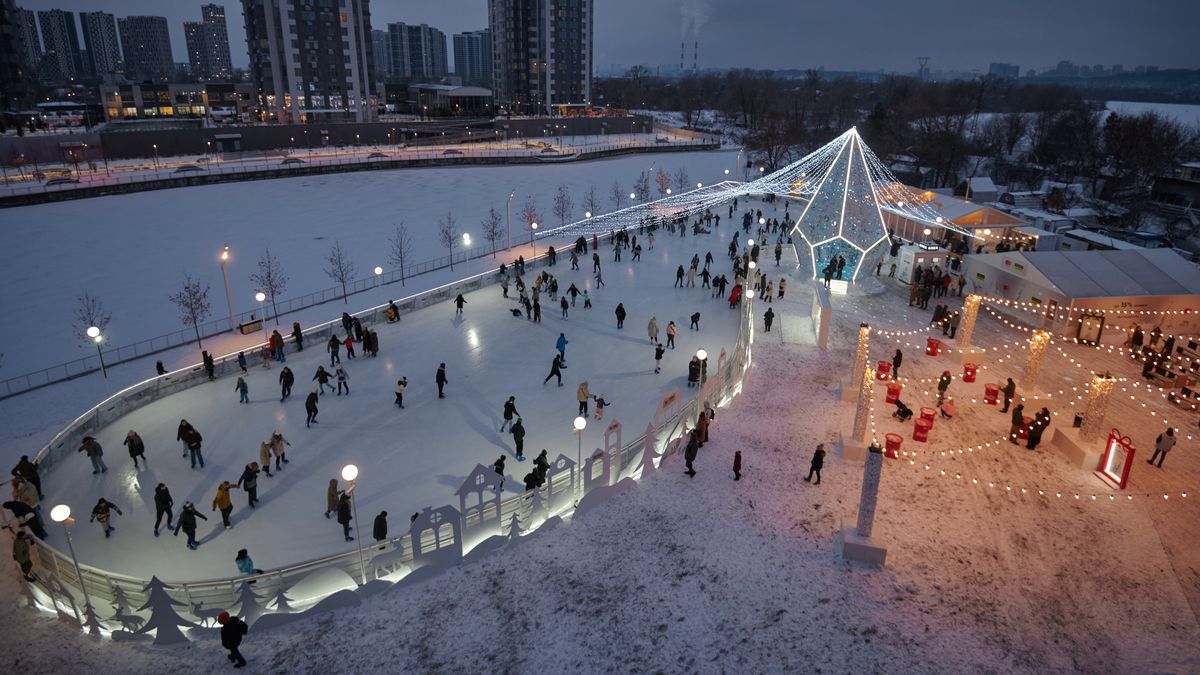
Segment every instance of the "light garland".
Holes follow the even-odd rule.
[[[1046,349],[1050,342],[1050,333],[1043,330],[1037,330],[1031,335],[1028,350],[1028,355],[1023,374],[1022,382],[1025,387],[1035,388],[1039,376],[1042,362]]]
[[[863,322],[860,326],[854,366],[851,376],[851,382],[861,382],[861,374],[866,366],[869,356],[869,341],[871,329],[870,325]]]
[[[853,430],[853,437],[858,441],[863,441],[865,437],[872,407],[874,388],[873,382],[875,375],[874,371],[869,364],[865,363],[862,378],[859,383],[859,393],[857,401]]]
[[[1107,374],[1094,376],[1088,391],[1087,402],[1079,434],[1082,441],[1096,441],[1100,436],[1110,399],[1116,380]]]
[[[970,343],[975,325],[979,308],[981,303],[981,296],[972,292],[965,298],[962,313],[962,317],[961,324],[959,329],[961,334],[960,341],[963,351],[965,351],[970,347]]]

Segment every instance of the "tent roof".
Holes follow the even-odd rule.
[[[1123,296],[1187,295],[1200,293],[1200,269],[1170,249],[1133,249],[1123,250],[1014,252],[986,254],[988,258],[1024,259],[1028,267],[1033,267],[1061,292],[1071,298]]]

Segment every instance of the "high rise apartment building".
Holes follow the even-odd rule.
[[[372,41],[374,72],[374,81],[381,81],[386,80],[391,74],[391,66],[390,62],[391,47],[390,34],[386,31],[376,29],[372,31]]]
[[[64,82],[80,79],[86,75],[73,12],[55,9],[37,12],[40,26],[44,53],[41,63],[43,79],[50,82]]]
[[[117,29],[116,20],[113,14],[100,11],[93,12],[80,12],[80,20],[91,74],[100,77],[122,72],[122,59]]]
[[[391,45],[391,70],[394,77],[417,81],[434,81],[444,77],[448,74],[446,37],[442,31],[424,24],[416,25],[401,23],[387,24]]]
[[[492,49],[491,32],[486,29],[453,35],[453,43],[455,72],[467,84],[490,87],[492,79]]]
[[[203,81],[213,81],[228,80],[233,76],[230,50],[224,6],[215,4],[206,4],[201,6],[202,20],[198,22],[184,22],[184,31],[191,73],[194,77]]]
[[[175,72],[175,68],[166,18],[161,16],[131,16],[118,19],[118,23],[126,76],[132,81],[166,82],[171,80]]]
[[[496,103],[514,112],[552,112],[555,105],[590,103],[593,61],[593,0],[489,0],[489,25],[492,41],[493,90]]]

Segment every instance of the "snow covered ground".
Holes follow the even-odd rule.
[[[546,166],[426,168],[291,178],[166,190],[0,210],[0,230],[10,251],[17,251],[0,270],[5,312],[36,322],[36,340],[16,322],[0,332],[0,380],[92,354],[94,347],[82,341],[72,316],[75,299],[85,291],[99,298],[112,314],[106,345],[120,346],[181,329],[176,308],[167,301],[187,273],[210,285],[213,318],[228,314],[217,255],[225,243],[230,243],[229,283],[235,311],[255,309],[254,294],[258,290],[248,278],[267,246],[290,278],[284,297],[296,297],[335,285],[324,272],[326,254],[335,241],[341,242],[363,278],[378,264],[391,271],[387,253],[394,224],[406,222],[414,245],[414,262],[447,255],[435,236],[439,219],[451,213],[479,247],[486,246],[479,223],[493,207],[504,216],[506,199],[512,190],[512,234],[514,245],[529,239],[521,213],[527,199],[532,198],[543,226],[558,226],[551,200],[559,185],[567,185],[573,202],[570,220],[582,217],[584,196],[594,185],[604,213],[615,208],[609,192],[614,182],[621,186],[624,206],[638,174],[653,167],[672,174],[682,166],[692,182],[714,183],[722,179],[736,157],[727,152],[653,154]]]
[[[975,343],[989,347],[988,369],[976,384],[953,383],[960,414],[937,422],[929,444],[919,445],[880,406],[879,429],[903,431],[906,450],[920,449],[920,456],[885,463],[876,530],[889,546],[888,566],[878,571],[844,563],[833,553],[832,536],[855,511],[862,466],[829,454],[820,486],[803,483],[812,449],[850,427],[854,408],[836,401],[833,391],[849,365],[858,321],[868,316],[878,328],[918,332],[899,341],[923,344],[925,312],[907,308],[898,289],[837,300],[831,351],[817,352],[806,335],[788,327],[758,336],[753,367],[744,393],[719,415],[697,463],[698,476],[688,479],[677,457],[633,491],[565,525],[426,582],[365,601],[362,607],[296,623],[288,631],[251,632],[243,646],[251,672],[866,672],[1196,672],[1200,667],[1200,628],[1197,623],[1196,501],[1146,496],[1195,484],[1200,468],[1193,442],[1182,443],[1160,471],[1135,461],[1130,502],[1088,499],[1108,492],[1090,473],[1070,468],[1045,443],[1036,453],[995,441],[1007,431],[1006,416],[975,401],[985,382],[1017,372],[1003,346],[1023,343],[1018,334],[989,318],[980,318]],[[209,672],[225,666],[222,649],[212,637],[178,650],[87,640],[72,628],[11,603],[2,605],[12,668],[24,672],[84,672],[120,662],[131,671]],[[1115,402],[1108,418],[1144,448],[1158,431],[1165,408],[1152,398]],[[929,358],[907,348],[906,376],[929,379],[947,368],[958,373],[956,352]],[[1063,358],[1051,358],[1042,373],[1049,392],[1078,382],[1080,368]],[[806,316],[810,300],[799,286],[774,308],[784,317]],[[1119,357],[1064,345],[1073,356],[1086,353],[1120,374],[1133,367]],[[734,450],[744,452],[743,480],[734,483],[729,467]],[[1020,493],[1020,488],[1062,489],[1067,499]],[[889,355],[897,342],[878,337],[871,356]],[[1057,424],[1072,406],[1052,398]],[[16,594],[11,573],[0,584],[10,597]],[[928,395],[912,393],[905,400],[928,404]]]

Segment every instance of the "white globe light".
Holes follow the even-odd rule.
[[[699,349],[696,353],[696,357],[703,361],[707,359],[707,352],[703,349]]]
[[[762,224],[765,224],[765,217],[760,217],[759,222],[760,226]]]
[[[755,261],[750,261],[748,265],[749,269],[752,270],[756,269],[757,265]]]
[[[590,211],[586,211],[585,214],[585,218],[590,218],[592,217],[592,213]]]
[[[753,239],[748,239],[747,241],[747,245],[749,246],[753,246],[755,242],[754,241]]]
[[[760,173],[765,172],[765,167],[760,167]]]
[[[630,198],[632,199],[636,199],[636,194],[631,192],[630,194]]]
[[[932,232],[930,228],[925,228],[923,231],[924,235],[928,236]]]
[[[731,172],[727,169],[725,169],[724,172],[725,175],[727,175]]]
[[[939,216],[936,218],[936,222],[940,224],[941,223],[943,222],[943,217]]]
[[[383,272],[383,268],[377,265],[374,269],[374,273],[377,275],[381,275]]]
[[[532,222],[534,223],[531,223],[531,229],[535,230],[538,228],[538,224],[536,222]]]
[[[465,244],[469,244],[471,240],[469,233],[464,233],[462,236],[463,240]]]
[[[58,504],[51,511],[51,519],[55,522],[63,522],[69,518],[71,514],[71,510],[69,506],[64,504]]]
[[[752,289],[746,291],[746,297],[749,299],[753,299],[755,295],[754,291]]]
[[[697,182],[697,188],[701,188],[703,187],[702,183]]]
[[[573,422],[574,429],[577,431],[582,431],[586,428],[587,424],[587,419],[582,416],[577,416]]]
[[[261,302],[265,301],[266,297],[266,294],[260,291],[255,294],[255,300],[261,303]]]
[[[667,188],[666,190],[666,194],[668,194],[668,195],[672,193],[672,189],[671,188]]]
[[[95,326],[87,327],[86,333],[89,338],[95,339],[99,337],[101,332],[99,328]]]
[[[357,466],[352,464],[349,464],[342,468],[341,475],[344,481],[354,481],[359,474],[359,470]]]

